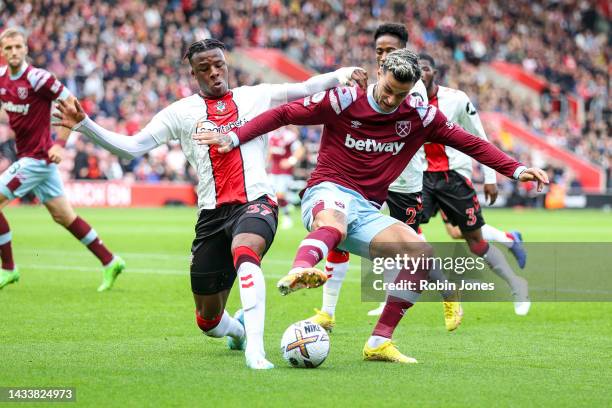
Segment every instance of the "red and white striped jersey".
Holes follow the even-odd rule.
[[[255,86],[246,86],[233,89],[221,98],[214,99],[195,94],[175,102],[157,114],[142,131],[152,136],[159,145],[172,140],[179,140],[183,151],[191,165],[196,169],[199,179],[197,190],[199,209],[212,209],[224,204],[245,203],[266,195],[275,201],[275,194],[266,172],[267,136],[254,139],[227,154],[219,154],[216,146],[198,145],[192,138],[193,134],[207,129],[226,133],[231,130],[242,126],[254,117],[276,105],[285,102],[279,95],[287,95],[282,85],[263,84]]]
[[[478,114],[470,99],[463,91],[442,86],[438,86],[437,94],[428,102],[432,105],[437,106],[451,122],[458,124],[469,132],[483,139],[488,140]],[[418,154],[425,171],[432,172],[454,170],[458,172],[468,179],[472,178],[472,159],[468,156],[451,147],[435,143],[426,143]],[[492,184],[496,182],[496,173],[491,168],[484,166],[485,183]]]

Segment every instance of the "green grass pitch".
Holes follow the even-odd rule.
[[[365,313],[376,304],[360,302],[358,262],[354,261],[341,294],[329,358],[318,370],[292,369],[283,362],[279,349],[281,334],[288,325],[311,315],[313,307],[320,307],[321,290],[302,291],[284,298],[275,291],[275,281],[286,272],[304,230],[297,220],[294,230],[280,231],[262,266],[267,279],[266,347],[269,358],[278,368],[263,373],[246,369],[242,353],[228,351],[224,342],[203,337],[195,324],[188,272],[189,250],[197,213],[191,208],[143,209],[82,209],[78,213],[91,223],[107,245],[125,258],[129,267],[110,293],[95,293],[101,277],[98,261],[67,232],[53,223],[43,207],[12,207],[4,210],[13,230],[15,259],[22,273],[21,281],[0,291],[0,386],[35,387],[68,386],[77,387],[77,405],[90,406],[424,406],[604,406],[610,404],[612,305],[601,303],[535,303],[528,317],[515,317],[511,303],[466,304],[463,324],[454,334],[444,331],[441,303],[421,303],[409,311],[394,336],[401,351],[418,359],[419,365],[407,366],[361,361],[361,350],[376,321]],[[594,211],[526,211],[492,210],[484,212],[489,223],[503,229],[519,228],[527,241],[612,242],[612,218],[609,213]],[[430,242],[448,240],[438,219],[424,229]],[[231,313],[240,305],[236,288],[228,302]]]

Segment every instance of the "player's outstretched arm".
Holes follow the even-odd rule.
[[[537,181],[537,192],[542,191],[544,185],[549,183],[548,177],[543,170],[536,168],[527,168],[506,154],[489,142],[467,132],[459,126],[447,121],[447,118],[439,111],[437,111],[431,125],[427,141],[435,142],[448,145],[470,156],[481,163],[488,166],[507,177],[516,179],[522,181]]]
[[[308,97],[302,100],[282,105],[258,115],[243,126],[225,134],[207,131],[193,134],[192,138],[200,145],[217,145],[219,153],[227,153],[239,145],[286,125],[312,125],[323,124],[337,116],[329,101],[330,94],[336,90],[330,90],[320,98],[312,98]]]
[[[53,114],[57,121],[54,125],[82,133],[89,137],[93,142],[104,148],[114,154],[123,158],[131,159],[140,156],[161,144],[148,132],[140,132],[133,136],[122,135],[108,130],[99,125],[89,118],[83,110],[79,102],[75,98],[71,101],[66,101],[60,100],[57,107],[58,111]]]
[[[272,105],[275,106],[300,99],[341,85],[358,86],[365,90],[367,87],[367,82],[368,78],[367,73],[364,69],[357,67],[344,67],[332,72],[314,76],[303,82],[297,83],[290,83],[274,86],[272,98]]]

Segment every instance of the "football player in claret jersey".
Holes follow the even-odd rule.
[[[423,209],[422,223],[427,223],[439,207],[447,225],[453,224],[447,228],[454,238],[464,238],[473,253],[484,258],[494,272],[508,283],[514,298],[514,307],[516,315],[526,315],[530,307],[527,282],[523,277],[517,276],[501,252],[488,242],[500,242],[507,247],[517,260],[519,267],[523,268],[526,260],[526,254],[521,243],[522,239],[519,233],[505,233],[485,223],[477,194],[471,181],[472,173],[472,161],[469,157],[453,148],[436,143],[427,143],[419,153],[423,155],[426,166],[423,178]],[[452,121],[485,140],[487,138],[478,114],[467,95],[461,91],[436,84],[435,60],[427,54],[420,54],[419,63],[428,94],[429,102],[440,110]],[[485,166],[485,196],[492,204],[497,197],[496,174],[491,168]]]
[[[421,224],[427,223],[437,210],[442,206],[448,209],[452,215],[448,218],[443,209],[440,212],[448,233],[453,239],[464,239],[462,231],[474,228],[482,220],[481,229],[483,241],[498,242],[507,247],[518,262],[519,267],[524,268],[526,260],[526,253],[523,247],[521,234],[517,231],[503,232],[488,224],[484,224],[476,192],[472,185],[472,159],[453,148],[433,143],[429,143],[417,152],[415,159],[426,172],[421,171],[421,188],[425,185],[419,219]],[[420,54],[419,61],[423,80],[427,89],[429,102],[437,107],[451,120],[470,132],[487,140],[485,132],[476,109],[464,92],[438,85],[435,80],[436,72],[434,59],[426,54]],[[487,258],[492,269],[509,283],[513,291],[515,311],[518,315],[527,315],[530,305],[528,300],[527,285],[523,279],[515,275],[503,256],[494,248]],[[485,198],[493,205],[497,197],[496,174],[491,168],[483,165]],[[454,323],[460,322],[462,308],[458,319],[445,318],[447,328],[452,328]],[[401,187],[400,178],[390,186],[390,193]],[[369,312],[370,315],[380,315],[385,304],[381,304],[378,308]],[[468,231],[466,235],[470,237],[477,232]],[[470,245],[472,250],[481,248]],[[445,301],[445,312],[449,310]],[[418,214],[415,208],[411,213]]]
[[[334,72],[313,77],[303,83],[271,85],[265,84],[228,89],[228,69],[224,54],[224,44],[214,38],[194,42],[188,49],[185,57],[190,63],[192,75],[198,84],[200,92],[175,102],[161,111],[136,135],[129,137],[106,130],[87,117],[78,103],[60,103],[58,117],[60,125],[82,133],[115,154],[130,158],[142,155],[152,149],[171,140],[178,140],[188,160],[198,173],[199,181],[197,189],[199,213],[195,238],[192,245],[191,284],[196,307],[196,323],[206,336],[219,338],[227,336],[229,349],[244,350],[247,367],[255,369],[268,369],[274,366],[266,359],[263,338],[265,314],[265,281],[260,265],[261,260],[272,243],[276,230],[278,209],[273,189],[266,174],[267,138],[260,138],[227,154],[221,154],[216,147],[200,146],[194,142],[191,135],[207,131],[226,132],[244,125],[255,116],[272,107],[355,80],[364,86],[367,80],[365,71],[355,68],[342,68]],[[242,308],[232,318],[225,309],[227,299],[237,276]]]
[[[299,134],[295,125],[276,130],[269,135],[269,149],[270,167],[269,171],[273,186],[278,200],[279,208],[282,214],[281,223],[281,228],[288,229],[294,226],[289,213],[290,205],[288,198],[290,188],[294,181],[293,173],[295,165],[303,159],[305,155],[305,149],[299,138]]]
[[[55,100],[75,100],[68,90],[50,73],[43,69],[33,67],[26,62],[27,50],[26,34],[16,28],[8,28],[0,34],[0,50],[8,65],[0,66],[0,101],[9,118],[9,125],[15,134],[18,160],[9,167],[0,177],[0,209],[5,207],[12,200],[32,192],[47,209],[55,222],[63,226],[71,233],[97,257],[103,266],[103,281],[97,291],[104,291],[110,289],[118,275],[124,270],[125,264],[123,260],[109,251],[89,224],[75,213],[64,194],[63,186],[57,166],[61,159],[64,143],[71,131],[63,129],[58,132],[58,138],[54,144],[51,137],[51,108]],[[4,214],[0,211],[0,255],[2,262],[0,273],[0,289],[19,280],[20,274],[13,260],[11,244],[11,232]]]
[[[389,208],[390,216],[404,223],[418,232],[422,210],[422,187],[423,173],[421,159],[415,155],[401,174],[390,186],[386,202]],[[349,252],[334,249],[329,252],[326,260],[325,269],[328,278],[323,288],[321,310],[315,309],[315,314],[308,319],[318,324],[330,331],[335,325],[335,311],[341,287],[349,265]],[[376,59],[378,68],[389,53],[402,48],[406,48],[408,37],[407,29],[403,24],[393,23],[381,24],[375,31],[374,36]],[[456,329],[461,323],[463,313],[457,291],[440,290],[443,301],[444,320],[447,330],[451,331]],[[419,79],[410,93],[412,97],[416,98],[427,104],[427,91],[423,81]],[[445,287],[446,278],[441,270],[433,268],[430,272],[430,280],[440,282],[441,287]],[[371,315],[379,315],[386,302],[382,302],[380,307],[369,313]]]
[[[389,186],[405,168],[418,149],[426,142],[436,142],[455,147],[506,176],[525,181],[537,180],[539,191],[548,180],[545,172],[536,168],[528,169],[486,141],[465,131],[452,123],[434,106],[425,106],[408,95],[420,75],[417,55],[405,48],[388,54],[379,70],[377,83],[369,86],[366,91],[353,87],[341,87],[269,110],[229,133],[203,132],[192,136],[198,143],[218,146],[218,152],[229,152],[258,140],[258,136],[288,124],[305,125],[324,124],[317,166],[308,181],[302,197],[302,213],[304,225],[310,232],[300,244],[291,269],[277,284],[282,295],[304,288],[317,287],[325,283],[327,275],[314,267],[332,249],[337,247],[363,257],[373,258],[429,258],[434,255],[431,246],[420,239],[414,231],[404,223],[380,213],[380,207],[386,198]],[[400,271],[396,279],[408,288],[388,295],[385,307],[363,351],[364,359],[411,363],[417,360],[402,354],[390,339],[404,314],[416,301],[421,291],[419,282],[428,280],[428,262],[420,262],[415,269]]]

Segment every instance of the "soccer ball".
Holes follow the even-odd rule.
[[[294,367],[309,368],[316,368],[324,362],[329,353],[330,345],[329,337],[326,331],[319,325],[310,321],[304,320],[293,324],[287,328],[282,337],[281,344],[281,351],[285,360]]]

